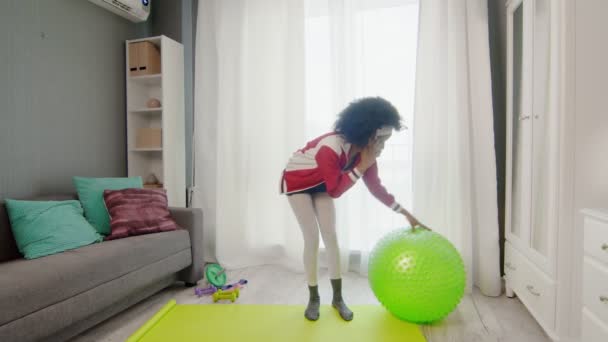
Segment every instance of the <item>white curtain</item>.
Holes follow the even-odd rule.
[[[199,0],[196,49],[195,101],[195,173],[196,185],[193,196],[193,205],[204,209],[206,260],[219,260],[225,267],[233,268],[259,264],[280,263],[302,270],[301,255],[302,243],[297,224],[284,197],[279,195],[279,178],[288,156],[305,141],[304,86],[304,8],[301,0]]]
[[[410,128],[394,134],[378,161],[380,176],[383,183],[403,206],[410,208],[412,193],[412,130],[418,21],[418,0],[307,0],[306,5],[306,106],[307,138],[312,138],[328,131],[332,126],[338,112],[354,99],[369,96],[382,96],[394,104],[403,118],[403,123]],[[342,268],[366,274],[369,253],[379,239],[388,232],[407,225],[405,218],[388,209],[370,194],[362,182],[356,185],[336,201],[337,211],[337,227],[341,251]],[[321,252],[321,265],[325,255]]]
[[[409,129],[395,134],[379,160],[380,176],[389,190],[424,222],[449,238],[462,253],[469,275],[469,286],[475,283],[488,295],[500,294],[495,168],[491,104],[486,0],[428,0],[420,1],[403,0],[200,0],[199,5],[196,49],[195,102],[195,187],[193,204],[204,209],[207,260],[217,260],[227,267],[240,267],[258,264],[280,264],[302,271],[302,240],[300,231],[284,196],[278,194],[279,177],[288,157],[308,139],[330,130],[338,112],[355,97],[380,95],[395,103]],[[367,255],[377,240],[388,231],[406,225],[405,219],[384,207],[371,196],[362,183],[337,200],[337,224],[345,268],[366,273]]]
[[[415,0],[289,0],[238,0],[222,1],[204,0],[199,3],[196,50],[195,157],[196,187],[193,196],[193,205],[204,209],[206,260],[217,260],[227,267],[239,267],[266,263],[281,264],[297,270],[302,270],[301,254],[303,245],[300,231],[284,196],[278,194],[279,176],[289,156],[309,139],[330,131],[339,111],[355,98],[366,96],[384,96],[396,105],[410,129],[394,135],[379,161],[383,182],[402,204],[409,206],[411,202],[411,127],[413,110],[418,7]],[[366,273],[367,255],[377,240],[388,231],[406,225],[405,219],[384,206],[371,196],[363,184],[359,184],[337,201],[339,235],[344,268]],[[321,252],[321,265],[325,256]]]
[[[462,254],[467,271],[468,291],[474,285],[478,286],[484,294],[496,296],[502,292],[499,270],[499,251],[496,170],[494,143],[488,32],[487,0],[423,0],[420,5],[420,17],[416,82],[413,170],[414,180],[413,195],[414,211],[419,219],[450,239]]]

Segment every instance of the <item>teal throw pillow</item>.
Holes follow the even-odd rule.
[[[19,250],[26,259],[33,259],[77,248],[104,240],[87,221],[83,215],[83,210],[80,202],[75,200],[61,201],[27,201],[6,199],[5,203],[14,237]]]
[[[101,178],[73,177],[73,181],[78,194],[79,199],[84,209],[84,213],[86,218],[89,222],[100,234],[109,235],[111,231],[110,226],[110,218],[104,202],[103,195],[104,190],[119,190],[131,188],[143,188],[142,177],[114,178]]]

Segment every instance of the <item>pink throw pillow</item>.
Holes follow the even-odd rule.
[[[171,217],[168,208],[166,193],[165,189],[132,189],[112,190],[105,190],[103,194],[106,207],[110,216],[111,234],[104,239],[110,240],[145,234],[177,230],[179,227]]]

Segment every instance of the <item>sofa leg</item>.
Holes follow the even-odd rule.
[[[197,283],[185,282],[185,286],[188,287],[193,287],[197,285]]]

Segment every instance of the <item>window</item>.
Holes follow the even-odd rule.
[[[412,189],[411,177],[412,171],[412,137],[416,54],[418,22],[418,1],[406,0],[361,0],[357,1],[309,0],[306,6],[306,96],[307,132],[309,139],[330,131],[339,111],[352,99],[368,96],[381,96],[393,103],[402,115],[404,125],[409,128],[393,134],[378,162],[382,182],[403,206],[411,207]],[[404,217],[395,214],[370,195],[363,183],[358,185],[342,197],[346,199],[338,201],[338,230],[347,227],[350,249],[369,250],[371,244],[389,230],[407,225]]]

